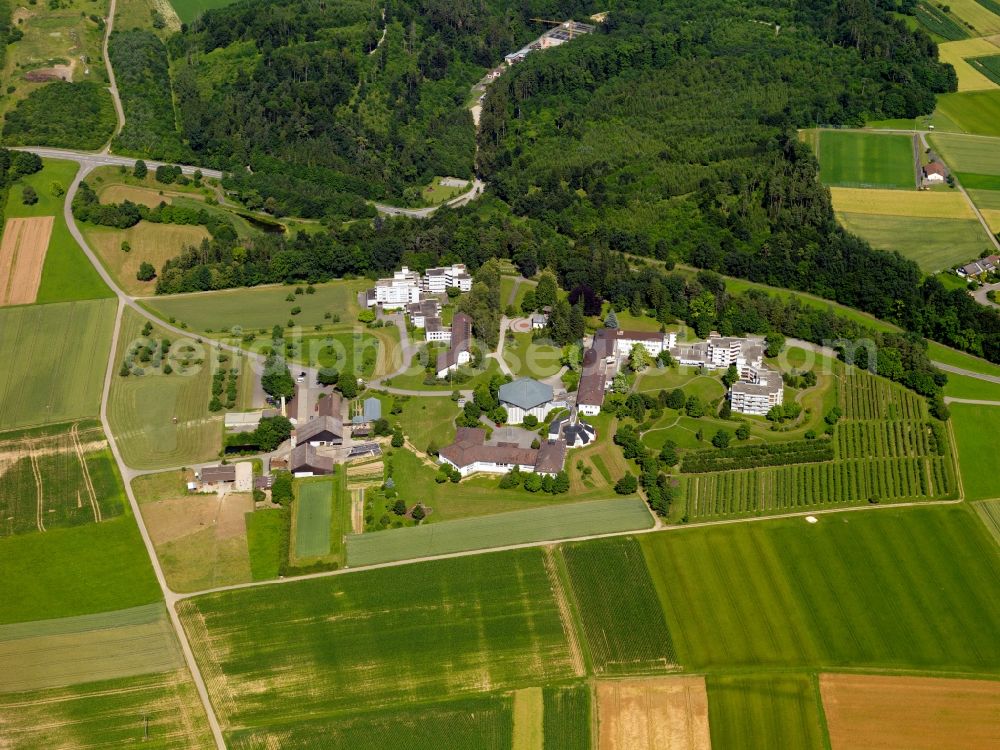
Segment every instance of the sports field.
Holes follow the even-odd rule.
[[[761,748],[824,748],[826,744],[815,680],[812,676],[795,674],[710,675],[707,680],[709,720],[713,747],[737,750]]]
[[[1000,136],[1000,90],[943,94],[937,96],[937,109],[935,115],[935,122],[942,115],[953,122],[958,128],[967,133],[989,136]],[[994,53],[1000,53],[1000,47]]]
[[[868,241],[875,248],[888,251],[897,251],[905,257],[912,259],[926,272],[935,272],[979,256],[980,252],[992,246],[981,224],[976,219],[937,219],[896,217],[873,214],[838,212],[837,219],[844,228]]]
[[[1000,625],[1000,601],[995,594],[1000,578],[994,543],[966,506],[904,509],[886,509],[820,516],[814,525],[802,518],[643,535],[640,540],[671,631],[679,662],[690,670],[838,667],[961,671],[996,675],[1000,670],[1000,642],[994,637]]]
[[[72,687],[0,695],[0,723],[6,748],[10,750],[32,750],[36,748],[146,748],[150,750],[185,750],[210,747],[214,745],[205,714],[188,670],[183,669],[172,672],[92,683]]]
[[[211,365],[213,357],[211,350],[191,339],[181,341],[159,329],[154,329],[153,336],[157,341],[165,337],[171,339],[171,351],[180,356],[183,347],[192,346],[192,373],[182,373],[175,362],[175,371],[167,376],[151,367],[146,374],[122,376],[116,371],[113,375],[108,407],[108,417],[124,459],[131,466],[137,468],[162,468],[208,461],[217,456],[221,446],[221,414],[212,415],[208,410],[212,382]],[[134,341],[139,340],[146,319],[129,309],[125,309],[117,351],[118,359],[123,359]],[[204,359],[202,365],[194,365],[194,359]]]
[[[299,558],[321,557],[329,554],[331,550],[331,522],[333,506],[333,481],[329,479],[303,481],[299,483],[296,507],[295,540],[295,555]]]
[[[0,434],[0,536],[99,522],[121,515],[124,510],[124,494],[120,479],[100,424],[96,420]]]
[[[136,278],[141,262],[150,262],[158,273],[167,259],[177,256],[186,246],[199,246],[202,240],[210,236],[204,227],[187,225],[157,224],[141,221],[137,225],[124,230],[80,224],[90,248],[95,251],[121,288],[129,294],[137,296],[154,294],[156,281],[140,281]],[[131,249],[128,253],[122,250],[122,242],[127,242]]]
[[[949,165],[957,172],[990,175],[1000,175],[1000,138],[987,138],[958,134],[935,133],[929,137],[929,141]]]
[[[68,161],[44,159],[42,171],[23,178],[10,189],[4,213],[5,218],[54,217],[35,302],[41,303],[106,298],[113,296],[110,289],[106,286],[79,246],[70,234],[63,215],[64,194],[77,173],[78,164]],[[39,201],[33,205],[24,205],[21,198],[24,185],[34,187]],[[55,190],[54,185],[58,185],[62,194]]]
[[[957,444],[959,462],[966,499],[972,500],[1000,498],[1000,473],[984,469],[993,465],[996,455],[996,447],[992,440],[983,437],[1000,434],[1000,407],[956,403],[950,405],[952,417],[951,422]]]
[[[541,550],[531,549],[418,564],[405,569],[391,568],[228,592],[184,601],[178,606],[223,726],[255,726],[296,722],[334,712],[380,708],[409,701],[425,702],[447,695],[454,697],[566,679],[574,674],[565,627]]]
[[[998,54],[998,48],[985,39],[976,38],[946,42],[938,45],[939,60],[944,63],[948,63],[954,66],[958,79],[958,92],[988,90],[997,89],[997,85],[967,62],[965,58],[970,58]]]
[[[33,217],[31,218],[12,218],[7,221],[3,230],[3,239],[0,245],[0,306],[23,304],[30,304],[35,301],[41,278],[43,265],[55,217]]]
[[[96,300],[0,309],[0,412],[0,429],[61,422],[98,415],[101,390],[107,363],[116,308],[115,300]]]
[[[0,626],[0,662],[5,666],[0,675],[0,693],[21,692],[175,670],[184,666],[179,646],[163,603],[155,603],[134,608],[98,614]]]
[[[134,519],[129,514],[107,521],[70,528],[56,528],[43,533],[27,534],[0,539],[0,568],[4,573],[0,578],[0,623],[21,622],[64,617],[123,609],[160,601],[162,596]]]
[[[818,134],[818,158],[821,166],[820,175],[825,184],[855,187],[875,187],[909,189],[915,188],[915,175],[913,142],[912,137],[904,135],[822,130]]]
[[[935,750],[939,748],[994,748],[1000,740],[997,723],[1000,712],[1000,682],[900,676],[825,674],[820,676],[820,687],[832,747],[838,750],[859,750],[875,747],[891,750]]]
[[[172,317],[187,324],[190,329],[198,331],[228,331],[235,326],[269,333],[275,324],[283,326],[292,317],[290,312],[293,307],[301,307],[301,312],[293,318],[297,325],[307,326],[320,325],[331,322],[323,316],[327,313],[340,315],[342,323],[353,322],[360,309],[357,302],[357,294],[372,283],[363,279],[350,281],[337,281],[316,285],[314,294],[294,294],[295,286],[278,285],[255,288],[175,295],[147,300],[146,304],[165,318]],[[293,302],[286,299],[289,294],[293,294]]]
[[[394,529],[347,537],[347,560],[349,565],[357,566],[492,547],[582,536],[590,534],[642,529],[652,526],[653,521],[643,501],[638,499],[615,499],[590,501],[546,508],[536,508],[406,528]]]
[[[834,211],[842,212],[907,217],[953,219],[974,219],[975,215],[965,198],[958,192],[905,191],[830,187]]]

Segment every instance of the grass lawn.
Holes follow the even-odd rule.
[[[289,540],[289,509],[260,509],[246,515],[247,537],[253,581],[272,579],[278,577],[283,557],[287,557],[287,551]]]
[[[483,369],[472,369],[468,366],[463,366],[460,371],[472,375],[469,379],[459,383],[445,380],[436,381],[434,385],[424,385],[425,371],[419,363],[412,363],[405,373],[393,377],[386,381],[385,385],[402,389],[445,393],[449,394],[456,390],[472,390],[481,383],[488,382],[496,374],[500,372],[499,366],[495,359],[484,359]],[[415,360],[419,355],[414,355]]]
[[[815,525],[802,518],[643,535],[640,540],[670,626],[680,663],[690,670],[838,667],[961,671],[993,675],[1000,671],[1000,642],[994,637],[1000,625],[1000,599],[996,595],[1000,574],[992,541],[967,506],[906,509],[885,509],[821,516]]]
[[[212,747],[214,743],[196,688],[187,669],[176,671],[32,692],[0,694],[0,714],[4,715],[5,745],[13,750],[42,747],[87,747],[120,748],[139,745],[150,750],[170,750],[197,747]]]
[[[643,500],[637,499],[600,500],[494,514],[488,516],[349,536],[347,540],[348,562],[352,567],[469,550],[604,533],[649,528],[654,523]]]
[[[928,341],[928,355],[934,361],[940,362],[965,369],[974,372],[1000,377],[1000,366],[978,357],[951,348],[936,342]]]
[[[761,675],[710,675],[707,679],[709,706],[709,722],[713,746],[732,749],[765,747],[780,748],[823,748],[827,746],[816,681],[812,676],[801,674],[765,674]]]
[[[107,298],[112,296],[112,292],[104,283],[70,233],[63,214],[63,206],[65,193],[78,171],[78,164],[69,161],[45,159],[41,172],[23,178],[10,189],[4,213],[5,218],[48,216],[55,217],[36,301],[40,303]],[[35,189],[39,199],[36,204],[29,206],[23,204],[21,198],[23,185],[30,185]],[[63,193],[56,196],[55,184]]]
[[[981,250],[993,248],[981,224],[975,219],[946,219],[899,217],[869,214],[837,212],[837,218],[846,229],[868,241],[875,248],[890,251],[897,251],[904,256],[913,260],[925,271],[933,273],[979,256]]]
[[[439,448],[452,442],[455,436],[455,418],[460,414],[456,404],[449,396],[435,397],[412,397],[401,401],[403,408],[402,414],[394,415],[388,413],[394,400],[390,397],[382,397],[383,405],[383,414],[393,423],[399,423],[406,437],[418,450],[425,451],[430,443],[434,442]]]
[[[987,175],[1000,175],[1000,138],[987,138],[956,134],[936,133],[929,136],[929,141],[952,169],[960,173],[969,173]],[[1000,112],[1000,103],[998,103],[998,112]]]
[[[545,339],[534,341],[530,332],[522,333],[512,333],[508,332],[503,353],[504,360],[517,377],[525,376],[539,379],[546,378],[555,374],[561,369],[562,348]]]
[[[328,556],[331,551],[331,521],[333,513],[333,480],[326,478],[309,480],[300,480],[298,484],[298,492],[296,504],[296,520],[294,534],[294,550],[297,558],[311,558]]]
[[[60,422],[98,415],[104,374],[106,370],[116,309],[115,300],[90,300],[38,306],[24,306],[0,309],[0,359],[5,363],[0,369],[0,429]]]
[[[959,463],[966,500],[972,500],[1000,498],[1000,473],[992,470],[997,458],[996,445],[985,436],[995,436],[1000,430],[1000,407],[993,407],[969,404],[950,404],[951,420],[957,444]]]
[[[211,414],[208,410],[211,393],[211,351],[191,340],[185,342],[199,350],[206,363],[187,374],[176,371],[168,376],[150,367],[147,375],[123,377],[116,372],[113,376],[108,408],[108,416],[124,459],[129,465],[138,468],[161,468],[208,461],[217,456],[222,444],[222,412]],[[139,338],[146,319],[126,308],[117,351],[119,358],[124,358],[131,343]],[[153,336],[172,338],[172,352],[177,352],[184,343],[154,328]],[[248,368],[243,368],[241,378],[249,376]]]
[[[155,293],[156,280],[140,282],[136,276],[142,262],[150,262],[159,272],[165,261],[178,255],[186,246],[199,246],[202,240],[210,237],[207,230],[200,226],[158,224],[141,221],[134,226],[124,230],[79,223],[90,246],[98,255],[119,286],[127,293],[134,296],[151,295]],[[131,248],[130,252],[123,252],[122,242],[127,242]]]
[[[948,381],[943,392],[946,397],[994,401],[1000,402],[1000,384],[967,376],[958,375],[953,373],[947,373]]]
[[[818,157],[821,167],[820,174],[825,184],[858,187],[915,188],[915,173],[912,137],[902,135],[820,130],[818,140]]]
[[[442,184],[443,177],[435,176],[430,184],[421,189],[420,197],[425,205],[436,205],[449,200],[465,192],[469,187],[468,180],[464,186],[449,186]]]
[[[371,378],[380,359],[386,358],[396,364],[395,351],[398,346],[398,327],[390,327],[368,331],[361,329],[357,332],[345,331],[295,336],[291,338],[295,347],[289,360],[313,366],[332,369],[341,372],[354,372],[358,377]],[[382,344],[388,344],[388,351],[379,351],[387,348]]]
[[[109,521],[0,539],[0,567],[5,573],[0,579],[0,600],[5,604],[0,610],[0,623],[32,621],[123,609],[159,601],[161,594],[134,519],[128,514]]]
[[[389,568],[210,595],[180,602],[179,608],[223,727],[288,723],[351,710],[377,709],[412,701],[428,702],[437,697],[457,697],[567,679],[574,674],[567,636],[541,550],[526,550],[423,563],[406,568]],[[287,699],[275,702],[276,690]]]
[[[328,322],[324,317],[325,313],[338,314],[343,322],[353,322],[359,310],[356,293],[371,285],[371,281],[362,280],[336,281],[315,285],[315,294],[294,294],[296,285],[273,285],[248,289],[244,288],[212,292],[203,292],[157,297],[144,300],[147,306],[165,318],[183,322],[192,330],[207,332],[228,331],[236,326],[268,333],[275,324],[283,326],[291,317],[291,308],[300,307],[302,312],[294,317],[296,325],[305,326],[322,325]],[[286,299],[290,293],[295,299],[291,302]]]
[[[997,90],[997,85],[982,73],[967,62],[965,58],[971,58],[997,54],[997,47],[985,39],[974,38],[957,41],[951,41],[938,45],[939,57],[940,62],[953,65],[958,78],[958,92]]]
[[[965,133],[1000,137],[1000,91],[982,91],[980,92],[942,94],[937,97],[937,112],[952,120]]]

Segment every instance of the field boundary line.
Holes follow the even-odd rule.
[[[46,531],[43,515],[44,511],[44,494],[41,475],[34,449],[34,441],[28,441],[29,458],[36,485],[36,523],[39,531]]]
[[[95,522],[99,522],[103,520],[101,511],[98,503],[83,449],[79,439],[78,426],[78,422],[73,424],[71,431],[71,435],[75,451],[80,463],[85,485],[89,498],[90,503],[94,514]]]
[[[566,635],[570,653],[572,667],[576,676],[581,677],[586,674],[586,665],[584,660],[579,638],[567,595],[560,577],[555,556],[554,546],[543,547],[543,563],[558,610],[561,622]]]

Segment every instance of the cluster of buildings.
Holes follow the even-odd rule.
[[[743,338],[714,336],[705,341],[678,344],[674,333],[637,332],[611,329],[601,329],[595,333],[592,345],[584,355],[581,376],[577,394],[577,406],[580,413],[590,415],[599,413],[612,378],[638,343],[654,358],[666,349],[680,365],[700,367],[706,370],[726,369],[735,364],[740,379],[731,386],[729,394],[732,410],[742,414],[766,415],[770,409],[783,403],[784,387],[780,373],[767,367],[763,361],[765,346],[763,339],[756,337]]]
[[[594,26],[570,20],[559,24],[542,35],[534,41],[522,48],[505,56],[505,64],[510,67],[523,60],[532,52],[558,46],[571,40],[576,37],[594,32]]]
[[[453,287],[463,292],[471,291],[472,278],[468,273],[465,264],[455,264],[451,266],[427,269],[423,275],[404,266],[391,277],[377,280],[375,287],[366,292],[366,302],[368,307],[380,306],[384,309],[399,309],[421,301],[427,297],[445,294],[448,288]]]
[[[439,459],[442,463],[453,467],[463,476],[478,472],[507,473],[516,467],[522,471],[554,476],[562,470],[565,461],[567,445],[563,439],[547,440],[537,448],[525,447],[518,441],[508,441],[501,438],[488,440],[484,428],[459,427],[454,442],[440,450]]]
[[[956,269],[956,272],[959,276],[970,279],[981,279],[992,273],[1000,271],[1000,256],[996,255],[990,255]]]
[[[289,455],[287,469],[297,476],[324,475],[332,473],[339,457],[345,460],[378,450],[377,445],[364,443],[351,445],[347,456],[340,456],[344,451],[333,451],[332,448],[343,448],[348,438],[364,438],[370,435],[371,423],[381,418],[381,402],[376,397],[369,397],[355,407],[349,421],[351,426],[349,432],[345,426],[345,407],[343,397],[338,393],[332,392],[317,401],[316,415],[303,423],[297,425],[292,437],[292,449]]]

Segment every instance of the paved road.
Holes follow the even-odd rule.
[[[993,383],[1000,383],[1000,376],[990,375],[976,372],[952,365],[937,361],[932,360],[932,364],[942,370],[955,374],[973,378]]]
[[[474,178],[470,187],[466,192],[447,201],[440,205],[421,208],[403,208],[377,202],[373,203],[377,211],[385,215],[394,216],[405,216],[413,218],[427,218],[440,209],[442,205],[452,207],[463,206],[482,195],[485,189],[485,183],[478,178]]]
[[[991,406],[1000,406],[1000,401],[985,400],[979,399],[970,399],[951,397],[945,397],[944,400],[946,404],[954,404],[952,403]]]
[[[988,298],[988,292],[993,291],[1000,290],[1000,283],[995,283],[993,284],[986,284],[981,286],[973,292],[974,299],[981,304],[987,306],[991,306],[996,308],[1000,308],[1000,304],[994,302]]]
[[[133,167],[137,159],[133,157],[127,157],[110,154],[106,152],[99,153],[44,147],[26,146],[28,147],[9,147],[13,150],[28,151],[45,158],[60,159],[79,162],[88,172],[97,166],[120,166]],[[190,165],[178,165],[184,173],[190,175],[199,169],[205,177],[216,178],[221,178],[222,173],[218,170]],[[149,160],[145,160],[148,167],[152,169],[167,163]]]

